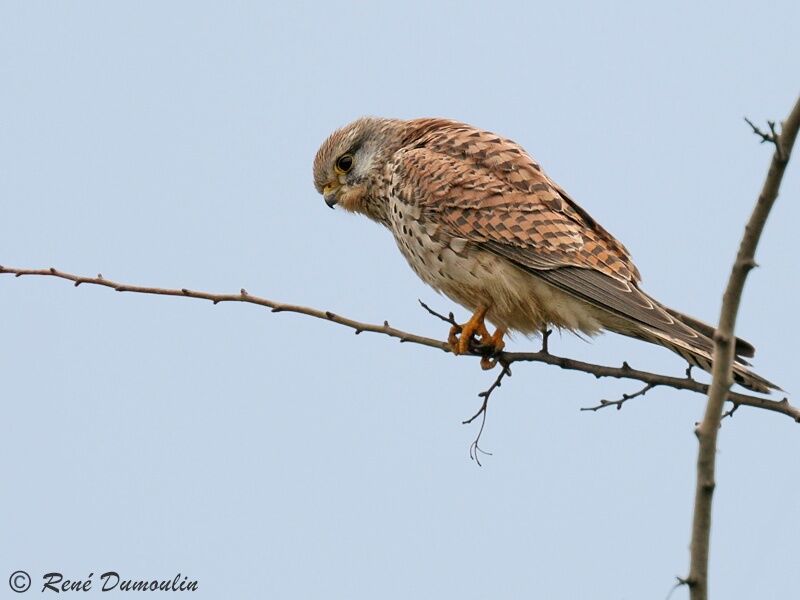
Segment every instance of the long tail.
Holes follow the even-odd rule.
[[[661,328],[642,326],[640,330],[641,337],[648,341],[664,346],[683,357],[686,361],[708,372],[712,370],[713,339],[714,328],[703,322],[666,307],[661,306],[675,321],[672,325]],[[742,357],[753,357],[755,352],[754,347],[746,341],[736,338],[735,345],[736,360],[733,366],[733,378],[735,382],[753,391],[765,393],[775,390],[783,391],[780,387],[750,370],[747,363]]]

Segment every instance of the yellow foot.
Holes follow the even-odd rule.
[[[485,370],[489,370],[495,367],[497,363],[497,360],[490,357],[502,352],[505,346],[503,338],[506,332],[506,330],[502,328],[498,328],[493,335],[481,339],[481,350],[488,350],[489,354],[483,355],[480,362],[481,368]]]
[[[468,321],[462,325],[453,325],[450,330],[448,338],[448,342],[453,353],[457,355],[468,353],[470,349],[470,343],[474,335],[479,335],[482,340],[489,337],[488,331],[485,326],[484,319],[489,307],[479,307]]]
[[[482,368],[486,370],[493,368],[497,362],[491,357],[501,352],[505,346],[503,339],[507,329],[498,328],[493,335],[489,334],[484,322],[488,307],[479,307],[468,321],[462,325],[452,325],[448,337],[448,343],[455,355],[469,353],[472,340],[476,335],[480,338],[477,349],[483,354],[480,364]]]

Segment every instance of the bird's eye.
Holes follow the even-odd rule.
[[[337,159],[336,164],[336,169],[342,173],[346,173],[350,171],[353,165],[353,156],[349,154],[345,154]]]

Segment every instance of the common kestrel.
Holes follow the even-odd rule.
[[[499,352],[504,346],[503,337],[509,329],[530,335],[552,327],[593,335],[605,329],[666,347],[707,372],[711,366],[713,327],[662,305],[639,288],[640,276],[627,249],[543,172],[539,164],[518,144],[493,133],[451,120],[428,118],[412,120],[361,118],[331,134],[316,153],[313,169],[315,187],[324,197],[326,204],[365,215],[390,229],[404,258],[423,281],[474,313],[464,325],[452,327],[449,339],[454,354],[467,353],[476,334],[484,351]],[[765,393],[778,387],[746,368],[743,358],[755,355],[753,345],[737,338],[734,380],[749,389]],[[484,325],[485,318],[498,327],[492,336]]]

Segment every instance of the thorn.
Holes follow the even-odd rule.
[[[74,287],[78,287],[82,282],[81,280],[78,280],[74,282]]]
[[[356,329],[354,333],[356,334],[354,335],[358,335],[362,333],[364,331],[360,329]]]
[[[326,318],[331,319],[335,318],[335,314],[329,311],[325,311],[325,314]]]
[[[181,291],[183,294],[188,294],[189,292],[189,290],[185,288],[182,288]]]
[[[627,361],[623,361],[622,366],[621,368],[624,370],[631,370],[631,368]]]
[[[49,270],[51,274],[55,274],[56,273],[56,269],[52,267],[50,267]]]
[[[384,328],[389,328],[390,326],[388,320],[385,320],[383,324]]]
[[[215,299],[212,301],[214,305],[217,305],[220,301],[221,300]]]
[[[248,296],[248,293],[246,289],[245,288],[241,288],[240,293],[240,295],[244,297]]]
[[[100,273],[97,274],[97,279],[101,279],[101,280],[103,279],[103,275]]]

